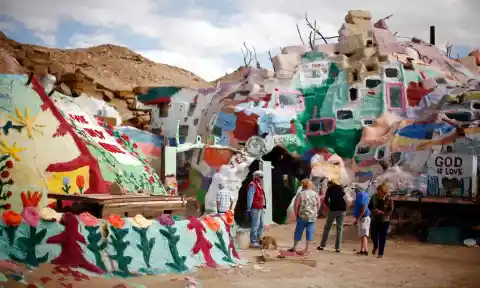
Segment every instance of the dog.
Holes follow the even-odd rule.
[[[262,249],[269,249],[270,244],[271,245],[274,246],[275,249],[277,249],[277,243],[275,238],[271,236],[263,236],[260,240],[259,242],[262,247]]]

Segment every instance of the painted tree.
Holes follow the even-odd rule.
[[[47,241],[48,244],[57,244],[61,246],[61,252],[59,256],[51,261],[52,264],[61,265],[68,267],[82,268],[94,273],[101,274],[105,272],[95,265],[87,261],[85,257],[85,252],[79,243],[87,244],[86,240],[83,235],[79,231],[79,222],[76,216],[71,213],[65,213],[62,218],[60,223],[65,227],[64,231],[57,235],[50,237]]]
[[[90,151],[85,143],[62,114],[45,92],[43,87],[37,79],[32,73],[27,84],[32,84],[32,88],[39,96],[43,103],[41,107],[43,111],[50,110],[52,114],[57,120],[59,124],[53,137],[57,137],[64,136],[68,134],[71,136],[79,152],[79,156],[72,160],[66,162],[50,164],[46,169],[47,172],[61,172],[74,171],[80,168],[87,166],[89,167],[89,187],[85,193],[91,191],[94,193],[99,193],[108,191],[108,183],[104,180],[97,160]]]

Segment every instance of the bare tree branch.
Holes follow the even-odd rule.
[[[453,46],[453,44],[447,43],[446,44],[446,56],[449,58],[451,58],[451,54]]]
[[[245,47],[245,51],[241,48],[242,53],[243,55],[243,59],[245,67],[250,67],[250,66],[252,59],[252,51],[247,47],[245,42],[243,42],[243,46]]]
[[[257,69],[261,69],[261,66],[259,61],[258,60],[256,50],[254,46],[253,45],[254,56],[256,63],[256,67]]]
[[[299,37],[302,43],[302,45],[305,45],[305,43],[301,34],[298,23],[296,23],[296,26]]]
[[[311,50],[313,51],[315,47],[315,38],[313,33],[315,32],[311,31],[310,30],[308,41],[309,39],[309,45]]]
[[[308,20],[308,16],[306,12],[305,17],[305,19],[308,27],[313,30],[316,34],[318,34],[325,43],[326,44],[328,44],[327,40],[325,38],[322,34],[318,29],[316,25],[316,20],[314,25],[310,24],[312,23]]]
[[[276,72],[275,67],[273,64],[273,60],[270,50],[268,50],[268,52],[269,58],[272,64],[272,66],[274,70],[274,72]]]

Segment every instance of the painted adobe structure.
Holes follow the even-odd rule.
[[[190,217],[186,219],[176,218],[165,213],[154,220],[149,220],[140,215],[130,218],[112,215],[103,220],[86,213],[75,215],[71,213],[60,214],[48,207],[47,193],[80,194],[110,193],[112,183],[116,183],[128,193],[142,192],[163,196],[166,192],[158,176],[139,150],[138,146],[128,136],[86,112],[71,98],[56,92],[49,92],[49,87],[32,75],[2,75],[0,77],[0,118],[1,123],[0,153],[0,266],[8,266],[13,261],[27,269],[34,269],[43,264],[54,264],[52,274],[70,273],[77,279],[88,279],[88,275],[126,277],[173,272],[179,273],[193,270],[196,266],[203,265],[214,267],[245,263],[236,251],[233,235],[233,212],[220,216]],[[40,287],[47,283],[27,283],[23,277],[14,273],[5,275],[3,269],[0,273],[2,283],[11,280]],[[57,277],[58,286],[73,287],[63,277]]]
[[[449,58],[436,47],[417,39],[406,42],[400,41],[390,32],[384,20],[373,23],[369,11],[349,11],[339,32],[339,43],[319,45],[312,51],[303,46],[284,47],[281,54],[272,59],[275,72],[264,69],[242,68],[243,80],[235,83],[220,83],[214,88],[195,90],[172,87],[153,88],[137,96],[138,105],[145,105],[153,109],[150,130],[156,133],[161,130],[164,136],[174,141],[177,122],[179,120],[181,141],[193,141],[198,134],[205,139],[211,136],[219,137],[220,144],[240,149],[251,139],[265,138],[266,151],[279,144],[306,160],[313,159],[311,173],[320,176],[330,173],[345,183],[366,181],[383,172],[381,162],[399,166],[417,179],[403,192],[419,189],[426,195],[476,198],[476,157],[478,153],[479,87],[478,81],[480,73],[473,56],[455,60]],[[241,169],[247,168],[254,158],[228,151],[207,148],[190,153],[185,161],[191,164],[188,192],[197,196],[200,203],[206,194],[206,206],[214,207],[213,197],[218,181],[230,181],[232,192],[236,193],[247,172],[237,169],[237,165],[244,163]],[[436,165],[432,159],[448,152],[452,159],[461,158],[461,167],[456,167],[456,175],[437,172],[455,168],[445,166],[445,161],[438,160]],[[312,157],[313,151],[320,150],[321,157]]]

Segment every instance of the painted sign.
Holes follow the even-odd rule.
[[[57,104],[59,106],[64,106],[60,107],[65,114],[66,118],[80,135],[90,140],[98,149],[102,149],[107,151],[120,163],[127,165],[131,165],[138,166],[143,165],[135,156],[130,154],[117,140],[104,129],[104,127],[99,125],[97,120],[87,114],[77,110],[74,110],[69,107]]]
[[[467,198],[476,197],[477,191],[476,193],[477,186],[476,182],[477,168],[477,159],[473,155],[451,154],[443,154],[432,156],[428,162],[428,189],[427,194],[430,196],[455,197]]]

